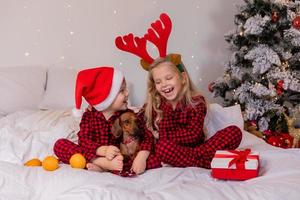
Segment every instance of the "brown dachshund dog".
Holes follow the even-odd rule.
[[[119,118],[115,121],[112,127],[112,132],[115,137],[120,139],[120,149],[121,153],[124,157],[125,158],[134,158],[138,152],[139,150],[139,144],[142,139],[142,134],[138,126],[138,120],[136,114],[132,111],[127,111],[123,113],[122,113]]]

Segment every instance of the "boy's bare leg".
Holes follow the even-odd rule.
[[[115,157],[111,160],[106,159],[108,158],[103,157],[99,157],[94,160],[93,160],[92,164],[96,165],[98,167],[103,170],[112,170],[121,171],[123,168],[123,156],[121,155],[119,155]]]

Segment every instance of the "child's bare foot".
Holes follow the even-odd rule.
[[[93,163],[94,164],[101,167],[101,168],[106,170],[121,171],[123,168],[123,156],[121,155],[119,155],[115,157],[111,160],[108,160],[108,159],[104,157],[100,157],[94,160]]]
[[[121,155],[119,155],[117,156],[111,160],[106,160],[108,161],[103,164],[105,164],[104,168],[108,170],[112,170],[121,171],[123,168],[123,156]]]
[[[87,163],[86,166],[87,170],[99,172],[103,172],[104,170],[102,168],[95,164],[91,163]]]

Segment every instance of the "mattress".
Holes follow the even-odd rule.
[[[23,162],[36,157],[42,159],[46,156],[53,155],[52,145],[59,138],[67,138],[73,141],[77,140],[76,134],[79,128],[79,120],[73,117],[70,110],[21,110],[0,119],[0,199],[44,200],[57,199],[61,200],[78,199],[82,200],[105,199],[111,200],[128,199],[150,200],[168,199],[173,200],[192,199],[244,199],[273,199],[271,200],[282,199],[294,200],[299,199],[300,179],[300,149],[282,149],[271,146],[250,133],[243,131],[243,138],[239,149],[250,148],[260,153],[260,169],[258,177],[244,181],[230,181],[213,179],[211,175],[211,170],[193,167],[185,168],[166,167],[150,170],[134,178],[122,177],[106,172],[95,172],[79,169],[74,169],[62,163],[56,171],[46,171],[41,167],[24,167]]]

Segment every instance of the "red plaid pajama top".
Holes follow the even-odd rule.
[[[163,113],[163,117],[159,124],[159,138],[155,146],[155,157],[163,163],[178,167],[188,167],[192,166],[210,168],[210,163],[216,151],[216,150],[227,149],[236,149],[240,143],[242,137],[241,130],[235,126],[229,126],[220,130],[212,137],[205,142],[205,135],[203,131],[204,120],[207,110],[205,100],[201,95],[193,98],[197,102],[195,106],[186,105],[181,102],[178,103],[175,109],[172,108],[172,105],[165,101],[163,101],[160,107]]]
[[[115,120],[119,117],[122,112],[117,112],[107,120],[102,113],[93,108],[92,111],[86,111],[83,115],[80,124],[80,130],[78,133],[78,145],[66,139],[60,139],[55,143],[54,148],[54,152],[59,159],[60,160],[65,163],[69,163],[69,160],[72,155],[76,153],[81,153],[84,155],[88,162],[93,158],[97,157],[96,152],[97,148],[104,145],[114,145],[119,147],[119,141],[112,135],[111,128]],[[144,129],[145,134],[142,142],[140,145],[140,150],[148,150],[150,151],[153,147],[153,137],[150,132],[145,130],[143,125],[139,127]]]

